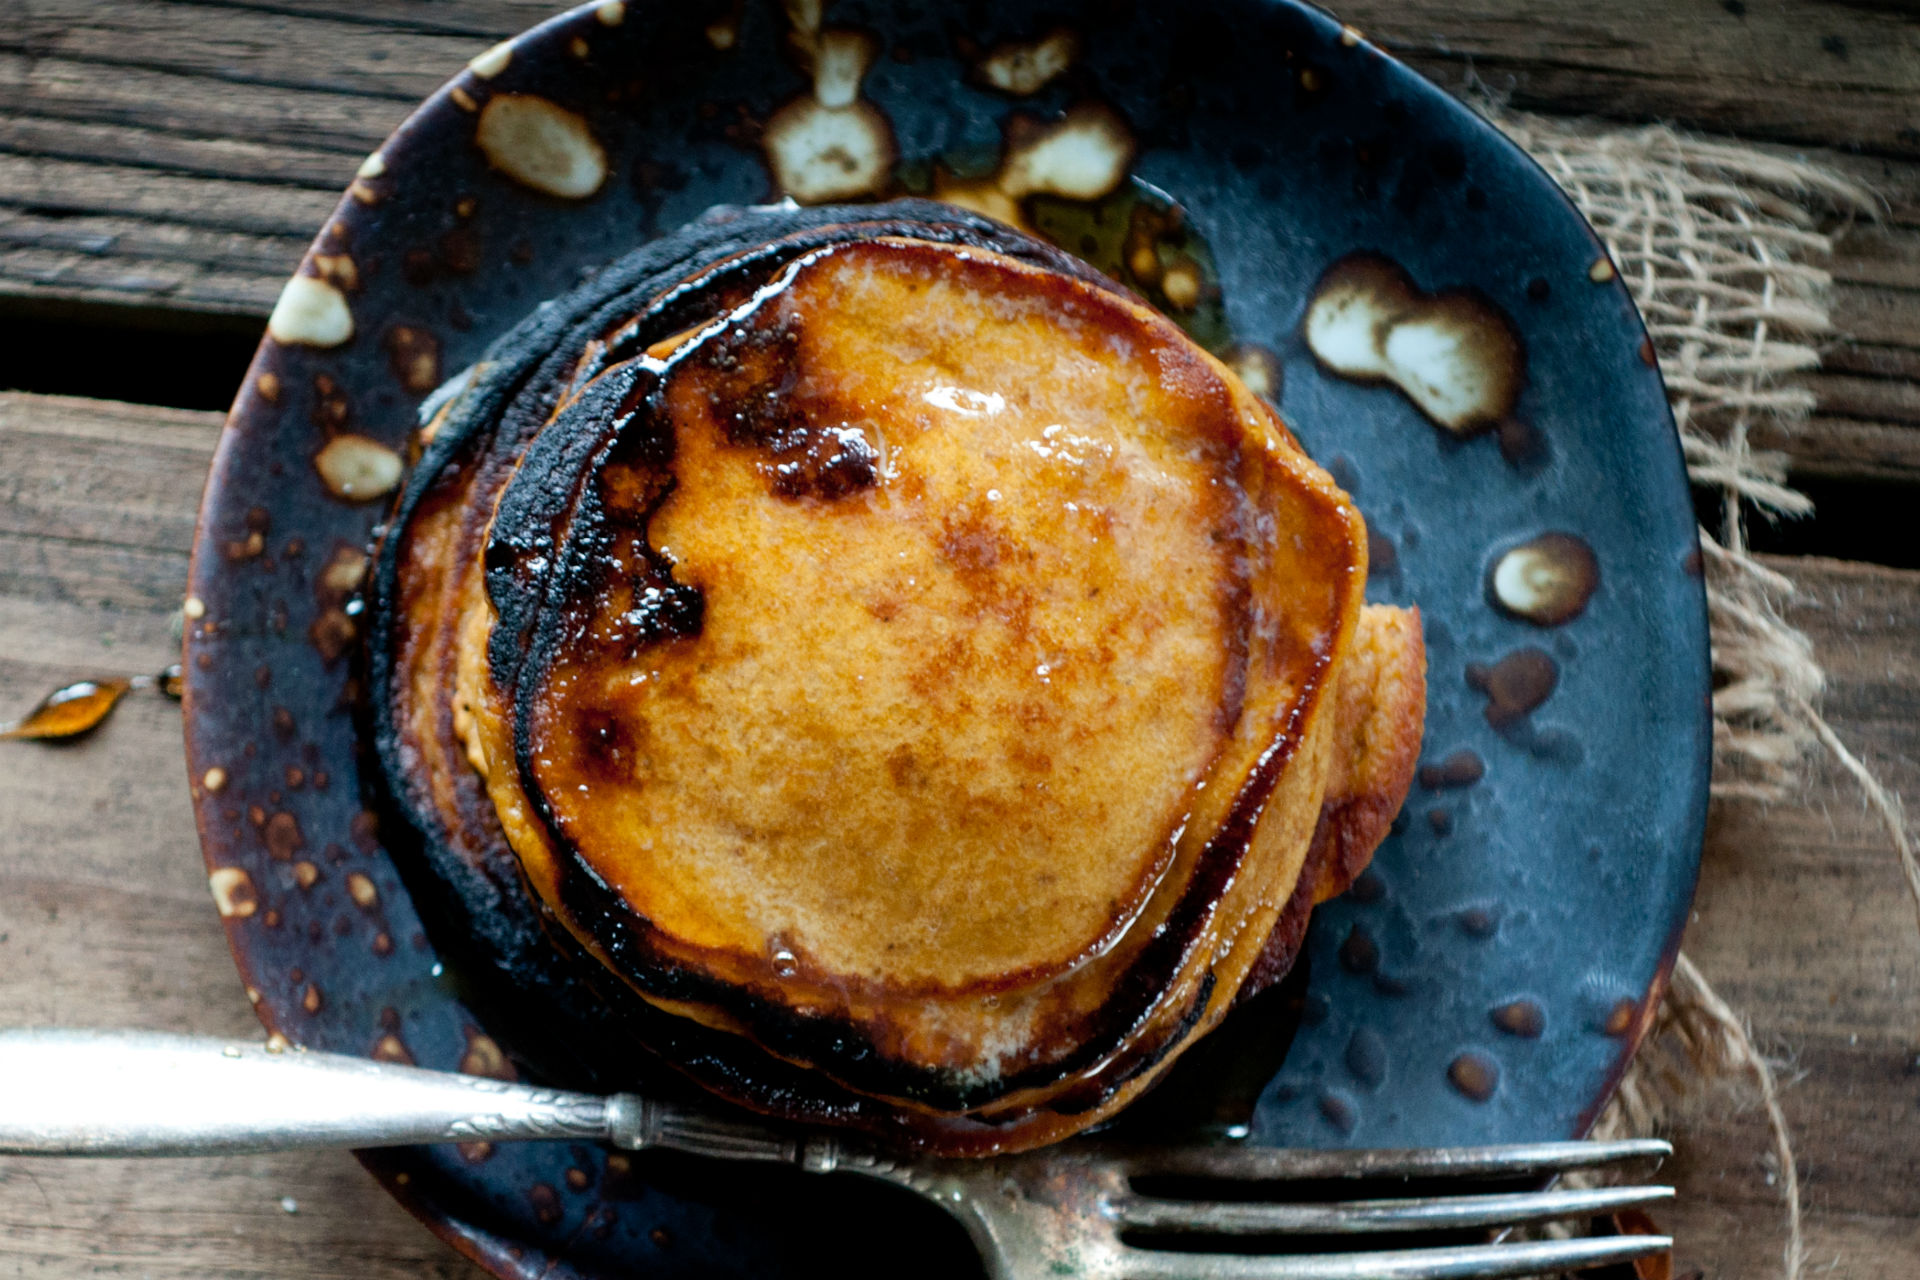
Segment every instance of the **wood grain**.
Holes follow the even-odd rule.
[[[1689,952],[1734,1005],[1752,1013],[1761,1045],[1794,1061],[1786,1102],[1807,1178],[1811,1257],[1837,1277],[1898,1277],[1920,1253],[1920,1150],[1912,1140],[1920,1087],[1920,937],[1885,840],[1844,778],[1820,774],[1793,805],[1721,808],[1711,829]],[[0,746],[0,1024],[136,1025],[219,1034],[257,1034],[207,895],[184,786],[177,708],[151,694],[133,698],[93,737],[68,747]],[[0,715],[12,715],[53,686],[81,675],[155,670],[169,659],[195,500],[219,425],[218,415],[0,393]],[[49,1280],[102,1272],[170,1277],[266,1272],[300,1276],[476,1275],[405,1218],[344,1155],[151,1164],[0,1160],[0,1274]],[[1830,672],[1829,717],[1895,788],[1920,793],[1920,574],[1823,561],[1775,561],[1803,587],[1792,618],[1811,633]],[[1718,1277],[1766,1277],[1778,1263],[1777,1193],[1766,1177],[1767,1136],[1758,1112],[1722,1098],[1689,1114],[1679,1133],[1681,1202],[1665,1218],[1685,1241],[1679,1260]]]
[[[416,103],[488,44],[546,17],[554,7],[522,0],[410,0],[359,12],[322,0],[273,3],[139,0],[104,6],[81,0],[0,0],[0,309],[136,306],[261,319],[357,165]],[[1781,144],[1857,176],[1886,196],[1884,217],[1843,230],[1835,258],[1835,333],[1814,421],[1792,434],[1761,433],[1759,446],[1784,451],[1798,472],[1833,479],[1920,480],[1920,19],[1895,7],[1827,0],[1631,0],[1600,7],[1581,0],[1357,0],[1337,7],[1371,37],[1454,91],[1482,85],[1529,109],[1639,121],[1655,118]]]
[[[1898,7],[1830,0],[1617,0],[1601,6],[1544,0],[1351,0],[1333,7],[1371,38],[1450,88],[1470,77],[1521,108],[1636,122],[1660,118],[1715,132],[1920,159],[1920,119],[1914,110],[1920,90],[1920,28]]]
[[[210,905],[185,787],[178,707],[157,694],[135,692],[94,736],[71,745],[36,748],[9,742],[0,770],[0,1025],[135,1026],[233,1036],[260,1035]],[[220,424],[218,416],[99,402],[0,395],[0,717],[11,717],[52,687],[87,674],[156,672],[178,654],[172,616],[179,603],[198,495]],[[481,1274],[425,1232],[343,1153],[162,1162],[0,1159],[0,1274],[10,1277],[147,1276],[477,1277]]]

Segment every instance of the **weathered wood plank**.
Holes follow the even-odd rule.
[[[387,100],[404,109],[431,92],[489,38],[479,31],[445,34],[317,12],[297,16],[266,5],[145,3],[98,6],[83,0],[19,0],[19,14],[5,40],[5,47],[39,58],[54,58],[108,69],[126,67],[192,74],[211,83],[253,84]]]
[[[1794,1061],[1785,1101],[1804,1163],[1812,1263],[1860,1280],[1905,1274],[1920,1245],[1920,1155],[1910,1139],[1920,1083],[1920,943],[1890,850],[1844,778],[1821,771],[1792,805],[1723,808],[1711,828],[1690,952],[1730,1001],[1752,1015],[1761,1045]],[[176,708],[151,696],[131,699],[93,738],[59,750],[0,743],[0,1024],[151,1025],[216,1034],[256,1033],[206,893],[185,792]],[[0,713],[8,716],[54,685],[87,673],[157,669],[175,650],[169,619],[178,599],[200,474],[219,428],[219,415],[0,394],[0,471],[42,478],[0,494]],[[396,1210],[344,1156],[241,1159],[159,1167],[123,1162],[0,1161],[0,1272],[45,1280],[90,1274],[360,1276],[475,1275]],[[1920,795],[1920,574],[1831,562],[1775,560],[1804,587],[1792,617],[1811,632],[1830,671],[1829,717],[1893,787]],[[1679,1130],[1681,1203],[1663,1217],[1683,1238],[1679,1262],[1720,1278],[1777,1273],[1777,1200],[1763,1160],[1768,1141],[1758,1113],[1719,1101],[1689,1114]],[[284,1194],[299,1202],[291,1217],[277,1205]]]
[[[0,42],[0,109],[13,116],[162,130],[187,138],[245,138],[255,143],[332,151],[358,156],[373,148],[406,113],[403,104],[388,100],[234,80],[214,81],[188,70],[126,65],[112,67],[110,75],[100,66],[9,49]]]
[[[1752,439],[1755,448],[1785,452],[1793,476],[1801,478],[1908,483],[1920,482],[1920,424],[1903,421],[1871,421],[1817,415],[1802,427],[1788,433],[1765,427],[1754,432]]]
[[[0,306],[133,305],[262,317],[358,162],[413,105],[488,43],[545,17],[553,7],[521,0],[416,1],[350,12],[321,0],[274,3],[129,3],[103,7],[76,0],[11,0],[12,20],[0,24]],[[1628,120],[1662,119],[1826,149],[1814,154],[1878,188],[1888,200],[1884,218],[1845,229],[1834,260],[1836,333],[1816,419],[1791,437],[1762,436],[1761,446],[1785,450],[1798,471],[1833,479],[1920,479],[1920,111],[1920,18],[1835,0],[1784,0],[1746,5],[1640,0],[1599,10],[1575,0],[1357,2],[1340,7],[1356,25],[1452,89],[1468,87],[1471,74],[1523,107]]]
[[[1834,0],[1678,0],[1619,0],[1603,6],[1545,0],[1426,0],[1350,0],[1334,8],[1373,39],[1451,89],[1475,81],[1521,108],[1630,121],[1660,119],[1737,136],[1920,158],[1920,26],[1902,9]]]
[[[191,548],[193,517],[206,466],[221,427],[206,414],[106,402],[52,399],[46,401],[0,394],[0,533],[47,539],[181,553]]]
[[[49,750],[11,743],[0,767],[0,1025],[141,1026],[245,1038],[260,1034],[211,910],[185,787],[178,707],[154,693],[134,693],[91,740]],[[198,492],[220,424],[219,415],[93,402],[0,396],[0,719],[12,716],[49,688],[86,674],[157,671],[178,653],[170,616],[180,597]],[[0,1273],[31,1279],[96,1275],[150,1276],[477,1277],[479,1273],[424,1232],[342,1152],[160,1163],[0,1159]]]
[[[1816,767],[1802,795],[1785,805],[1721,805],[1710,828],[1687,951],[1730,1004],[1750,1016],[1760,1049],[1781,1060],[1785,1107],[1798,1151],[1808,1217],[1808,1273],[1868,1278],[1908,1274],[1920,1252],[1920,1152],[1911,1141],[1920,1094],[1920,940],[1910,899],[1883,829],[1864,810],[1855,787],[1834,767]],[[1920,574],[1828,560],[1769,559],[1800,587],[1787,616],[1810,633],[1829,676],[1825,714],[1854,750],[1897,792],[1920,792]],[[1758,1109],[1709,1097],[1682,1122],[1676,1135],[1679,1204],[1661,1215],[1685,1241],[1676,1270],[1701,1265],[1710,1277],[1778,1275],[1782,1239],[1778,1192],[1766,1159],[1770,1140]]]

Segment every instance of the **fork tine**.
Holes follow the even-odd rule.
[[[1266,1148],[1245,1146],[1171,1148],[1117,1153],[1117,1162],[1130,1176],[1155,1175],[1247,1180],[1310,1180],[1474,1177],[1544,1175],[1644,1159],[1660,1160],[1671,1154],[1671,1145],[1661,1140],[1637,1139],[1611,1142],[1558,1142],[1465,1148],[1346,1151]]]
[[[1671,1237],[1634,1235],[1599,1238],[1355,1253],[1259,1257],[1242,1255],[1125,1251],[1118,1274],[1129,1280],[1498,1280],[1628,1261],[1671,1249]]]
[[[1188,1202],[1128,1196],[1111,1205],[1121,1228],[1151,1231],[1232,1235],[1335,1234],[1439,1230],[1508,1225],[1596,1215],[1673,1198],[1672,1187],[1642,1186],[1523,1193],[1371,1200],[1318,1204]]]

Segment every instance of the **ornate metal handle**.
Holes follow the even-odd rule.
[[[608,1135],[607,1099],[335,1055],[213,1039],[131,1031],[15,1030],[0,1032],[0,1153],[57,1155],[193,1155],[302,1148],[400,1145],[433,1141],[561,1137],[604,1138]]]
[[[0,1030],[0,1153],[104,1156],[193,1155],[319,1147],[368,1147],[428,1142],[560,1138],[612,1140],[629,1147],[665,1147],[724,1157],[773,1160],[823,1167],[800,1140],[631,1095],[602,1098],[318,1052],[273,1051],[260,1044],[134,1031]]]

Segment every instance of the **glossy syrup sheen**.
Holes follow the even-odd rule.
[[[772,961],[782,947],[803,966],[891,985],[962,988],[1061,971],[1126,925],[1164,864],[1199,781],[1238,715],[1246,591],[1234,420],[1224,395],[1166,395],[1159,383],[1204,382],[1098,302],[1062,309],[1056,279],[913,245],[849,245],[805,267],[776,299],[678,364],[661,394],[675,442],[671,483],[641,461],[607,466],[597,479],[610,530],[607,560],[578,642],[555,663],[535,715],[535,773],[567,836],[638,913],[692,945]],[[702,623],[671,630],[648,621],[689,589],[702,597]],[[672,560],[672,582],[635,567]]]
[[[1217,987],[1228,997],[1256,958],[1303,858],[1326,768],[1325,735],[1301,714],[1314,705],[1324,668],[1347,635],[1358,600],[1356,574],[1364,555],[1353,511],[1326,477],[1296,452],[1270,414],[1167,323],[1103,288],[1090,289],[1063,273],[1032,271],[989,253],[958,251],[927,245],[865,245],[837,249],[857,265],[861,253],[891,251],[916,260],[922,273],[929,262],[971,273],[976,293],[1004,312],[1008,277],[1022,280],[1029,295],[1020,301],[1034,321],[1014,364],[998,370],[1012,386],[1046,385],[1031,377],[1031,361],[1060,355],[1059,333],[1094,322],[1105,331],[1081,353],[1102,377],[1125,383],[1114,367],[1100,368],[1101,357],[1124,372],[1130,359],[1147,369],[1116,415],[1189,468],[1212,469],[1188,510],[1208,525],[1205,550],[1190,564],[1212,564],[1223,622],[1213,633],[1221,680],[1200,730],[1219,734],[1215,781],[1240,779],[1257,766],[1280,736],[1312,737],[1321,744],[1308,753],[1282,803],[1266,804],[1271,778],[1200,790],[1204,778],[1174,778],[1189,785],[1190,804],[1148,855],[1172,858],[1143,888],[1162,891],[1128,931],[1127,903],[1108,895],[1105,937],[1097,933],[1054,965],[1062,980],[1022,989],[1015,1000],[997,1001],[986,993],[1046,977],[1050,969],[1029,961],[1020,969],[980,975],[966,1000],[941,999],[930,1005],[920,998],[939,990],[957,997],[971,988],[948,981],[921,982],[886,967],[888,943],[898,951],[901,934],[875,936],[877,964],[835,972],[820,965],[802,930],[758,920],[736,947],[689,946],[660,911],[644,909],[615,888],[619,871],[596,859],[613,841],[586,842],[563,822],[566,805],[575,805],[575,815],[591,810],[596,782],[610,755],[637,747],[628,725],[615,726],[592,698],[583,695],[578,706],[589,715],[572,721],[552,713],[557,700],[539,695],[520,698],[521,768],[535,810],[544,812],[561,844],[546,853],[547,838],[525,820],[527,800],[513,787],[495,791],[509,830],[544,897],[604,961],[683,1013],[747,1031],[725,1007],[750,1015],[751,1033],[783,1056],[814,1062],[823,1054],[870,1087],[890,1091],[932,1067],[937,1075],[909,1088],[917,1096],[948,1099],[943,1106],[967,1106],[963,1098],[1006,1096],[1018,1081],[1051,1079],[1110,1063],[1129,1038],[1144,1033],[1160,1050],[1138,1043],[1126,1057],[1148,1066],[1204,1013],[1217,1017],[1217,1008],[1191,998],[1218,958],[1228,962],[1232,977]],[[778,450],[764,447],[770,432],[735,419],[711,421],[705,439],[717,452],[696,469],[685,452],[701,433],[681,431],[677,417],[670,447],[654,424],[626,426],[638,434],[630,456],[661,466],[671,458],[675,488],[646,520],[645,543],[660,557],[675,561],[673,580],[703,592],[701,633],[649,648],[650,656],[684,644],[704,644],[713,631],[713,584],[696,582],[677,539],[660,528],[696,473],[703,483],[729,472],[721,452],[739,451],[728,497],[753,509],[852,510],[851,488],[830,501],[817,494],[781,493]],[[625,619],[634,612],[632,590],[605,572],[617,524],[574,515],[570,547],[591,546],[593,555],[561,557],[562,575],[578,572],[614,585],[610,605],[586,610],[601,615],[598,625],[582,620],[578,603],[601,596],[578,583],[553,585],[546,594],[576,616],[560,632],[568,641],[543,658],[539,644],[519,681],[523,694],[564,684],[563,695],[580,688],[578,670],[567,665],[589,649],[596,661],[631,646],[633,636],[620,634]],[[716,390],[699,373],[752,381],[782,367],[781,361],[742,360],[733,343],[695,344],[672,362],[660,403],[669,405],[683,373],[692,375],[684,385]],[[980,890],[981,869],[991,875],[998,848],[987,844],[978,862],[959,864],[961,874],[973,875],[972,892],[949,899],[962,927],[985,933],[972,917],[992,917],[1028,892],[1030,883],[1001,874],[1006,900]],[[995,391],[944,383],[923,389],[916,415],[935,409],[985,418]],[[978,539],[940,538],[940,551],[976,576],[994,577],[1001,565],[980,563]],[[1141,592],[1166,597],[1167,566],[1181,563],[1176,557],[1156,554],[1132,566]],[[895,893],[892,901],[910,942],[932,916],[924,902]],[[907,847],[877,874],[851,887],[884,902],[897,868],[917,851]],[[1063,823],[1047,834],[1058,860],[1038,871],[1044,877],[1084,848],[1073,843],[1082,832]],[[574,730],[574,760],[584,766],[572,777],[552,770],[558,757],[551,731],[555,725]],[[831,292],[837,317],[880,272],[855,270]],[[770,610],[778,644],[791,657],[797,613],[791,603]],[[870,362],[877,397],[911,365],[893,351],[891,359]],[[816,847],[833,854],[840,829],[825,828],[834,810],[816,802],[803,815],[822,829]],[[723,504],[707,511],[701,530],[724,530],[739,514]],[[997,485],[981,484],[964,495],[977,507],[1006,500]],[[905,313],[896,308],[870,327],[897,340]],[[1234,933],[1234,946],[1217,958],[1206,939],[1215,928]],[[880,460],[888,456],[886,428],[860,432]],[[616,552],[610,560],[637,564],[646,559],[630,528],[626,554]],[[597,405],[591,388],[571,412],[607,413],[608,392]],[[1268,808],[1288,810],[1286,817],[1268,813],[1257,841],[1245,837],[1252,818]],[[1210,835],[1223,823],[1242,828],[1231,850]],[[696,928],[712,921],[709,892],[688,917]],[[808,599],[776,575],[774,602]],[[618,491],[662,493],[664,488],[627,479],[614,485]],[[579,505],[582,512],[605,505],[605,495],[588,486]],[[814,597],[826,598],[844,590],[844,566]],[[1094,780],[1111,791],[1125,791],[1123,770]],[[828,414],[830,431],[844,439],[852,424]],[[897,791],[898,754],[880,787]],[[887,496],[885,462],[869,498]],[[1002,915],[992,941],[1005,946],[1010,936]],[[983,326],[977,320],[949,327],[970,337]],[[1051,674],[1037,661],[1031,674],[1044,689]],[[1186,901],[1191,884],[1219,892],[1195,894],[1206,901]],[[1032,453],[1055,447],[1043,429]],[[602,460],[618,464],[624,449],[616,445]],[[707,395],[707,408],[739,402]],[[1056,496],[1035,510],[1066,509]],[[702,715],[696,727],[711,733],[714,720]],[[500,507],[504,514],[516,500],[511,487]],[[1095,1086],[1103,1098],[1117,1086],[1112,1081]],[[1142,390],[1164,401],[1147,405],[1139,399]],[[1239,823],[1232,818],[1237,795],[1244,806]],[[793,1013],[808,1011],[812,1016],[789,1026]],[[791,286],[771,291],[791,303]],[[1031,750],[1007,752],[1016,765]],[[733,563],[756,564],[755,556],[741,555]],[[859,924],[862,911],[839,911]],[[635,387],[660,373],[646,370]],[[896,1001],[914,997],[913,1012]],[[954,971],[942,956],[942,978]],[[764,348],[764,335],[747,345]],[[667,894],[687,891],[667,883]],[[944,796],[927,803],[937,811]],[[1010,318],[997,313],[995,328]],[[961,679],[958,694],[972,692]],[[822,326],[826,334],[846,327]]]

